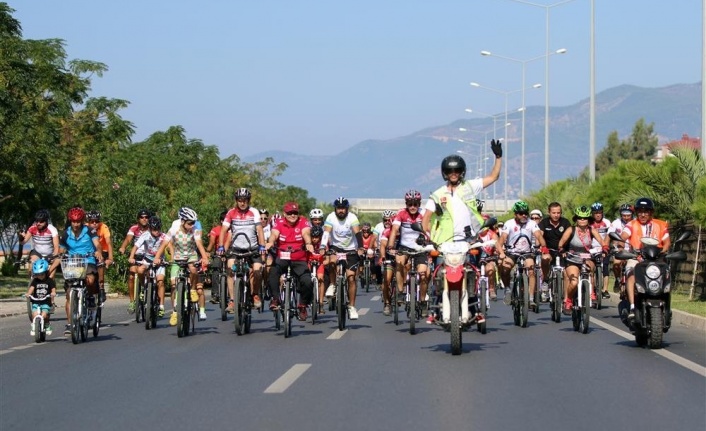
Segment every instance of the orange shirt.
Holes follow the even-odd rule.
[[[669,237],[668,227],[668,223],[665,221],[653,219],[643,226],[636,218],[627,224],[624,229],[628,231],[629,233],[628,241],[633,249],[641,249],[642,244],[640,240],[643,237],[650,237],[658,240],[659,242],[658,247],[662,248],[664,240]]]
[[[102,250],[103,251],[108,252],[108,241],[110,237],[110,230],[105,224],[101,222],[102,223],[98,223],[96,230]]]

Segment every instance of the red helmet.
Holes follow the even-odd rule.
[[[75,208],[71,208],[68,212],[68,217],[69,221],[83,221],[85,218],[85,211],[80,207],[73,207]]]
[[[421,201],[421,194],[419,191],[411,189],[405,194],[405,201]]]

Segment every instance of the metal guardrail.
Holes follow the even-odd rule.
[[[405,207],[404,199],[380,198],[350,198],[351,210],[356,213],[377,213],[388,209],[396,211]],[[509,211],[517,200],[516,199],[506,200],[485,200],[484,212],[495,214],[496,213],[503,213]]]

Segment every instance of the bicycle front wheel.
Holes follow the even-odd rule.
[[[70,309],[70,313],[72,318],[71,327],[71,337],[73,344],[78,344],[80,340],[80,323],[79,304],[79,300],[77,291],[71,290],[70,297],[71,295]]]
[[[177,334],[180,338],[188,335],[188,307],[186,301],[188,301],[187,296],[186,287],[183,280],[178,280],[177,283],[176,295],[177,307]]]
[[[243,335],[243,286],[244,284],[242,278],[236,278],[234,282],[234,321],[235,331],[237,335]]]
[[[285,338],[289,338],[291,335],[292,314],[291,291],[291,282],[285,282],[284,296],[285,294],[284,303],[284,307],[283,311],[284,315],[284,334]]]
[[[581,332],[586,335],[589,331],[590,311],[589,300],[591,288],[589,280],[584,280],[582,284],[583,293],[583,302],[581,305]]]
[[[141,323],[145,321],[144,298],[144,291],[139,280],[139,278],[136,274],[134,282],[135,284],[135,319],[136,323]]]
[[[100,304],[96,309],[96,313],[94,322],[93,323],[93,337],[96,338],[98,337],[101,323],[102,315],[102,304]]]
[[[338,319],[338,329],[341,331],[345,330],[346,324],[346,319],[347,307],[345,301],[345,295],[346,281],[342,276],[338,283],[336,295],[336,308]]]
[[[479,294],[478,292],[479,308],[480,312],[487,322],[488,298],[488,280],[484,276],[479,282]],[[478,331],[482,334],[487,334],[487,328],[485,320],[483,323],[478,323],[477,326]]]
[[[227,307],[228,303],[227,284],[227,280],[225,274],[220,274],[217,281],[218,285],[219,297],[219,305],[221,316],[222,321],[227,321]]]
[[[416,302],[417,288],[416,277],[410,276],[409,284],[408,289],[409,287],[408,295],[409,293],[409,308],[408,312],[409,322],[409,331],[411,335],[415,335],[416,331],[415,325],[417,316],[417,300]]]
[[[521,311],[520,322],[520,326],[525,329],[528,325],[529,299],[529,291],[528,278],[526,274],[523,274],[520,279],[520,307]]]
[[[34,323],[33,321],[34,333],[34,339],[36,343],[39,343],[43,341],[42,327],[41,318],[35,318]]]
[[[156,320],[155,312],[153,308],[153,300],[152,296],[154,289],[153,283],[148,282],[145,288],[145,309],[146,313],[145,318],[145,329],[148,330],[153,327],[153,316]]]
[[[315,275],[312,279],[312,291],[311,314],[311,324],[315,324],[318,317],[318,308],[319,288],[318,279]]]

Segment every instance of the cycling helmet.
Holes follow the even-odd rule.
[[[68,214],[68,219],[71,221],[83,221],[85,218],[85,211],[80,207],[74,207],[69,210],[67,216]]]
[[[277,220],[282,218],[281,214],[278,212],[276,212],[272,217],[272,221],[275,222]]]
[[[246,188],[240,188],[235,192],[234,197],[236,200],[239,199],[244,198],[249,200],[251,197],[251,192]]]
[[[345,197],[341,196],[334,200],[333,205],[336,208],[349,208],[349,201]]]
[[[323,233],[323,228],[320,226],[312,226],[310,230],[310,233],[311,237],[316,238],[322,237]]]
[[[418,190],[411,189],[405,193],[405,202],[414,201],[421,201],[421,194]]]
[[[384,210],[382,214],[382,217],[385,219],[389,219],[395,216],[395,212],[391,210]]]
[[[99,211],[95,210],[91,210],[86,213],[86,216],[87,220],[91,221],[95,220],[96,221],[100,221],[101,219],[101,214]]]
[[[460,171],[460,177],[459,181],[462,181],[465,175],[466,171],[466,165],[465,161],[461,156],[457,155],[449,155],[442,160],[441,167],[442,176],[444,180],[448,180],[448,175],[454,170]]]
[[[603,212],[604,209],[602,203],[598,202],[594,202],[591,206],[591,212]]]
[[[161,230],[162,226],[162,223],[160,218],[156,216],[151,216],[148,222],[150,229]]]
[[[50,216],[49,212],[45,209],[39,209],[35,214],[34,218],[36,222],[48,222],[50,218]]]
[[[269,215],[269,211],[265,208],[263,208],[258,211],[262,214]]]
[[[621,214],[633,214],[634,212],[633,207],[631,204],[625,203],[620,206],[620,210],[619,208]]]
[[[536,215],[540,217],[540,218],[544,216],[543,215],[542,212],[538,209],[533,209],[530,213],[530,217]]]
[[[367,222],[363,222],[361,226],[361,230],[364,232],[370,231],[371,229],[371,224]]]
[[[149,217],[152,215],[150,211],[146,209],[142,209],[138,212],[137,217],[138,219],[143,216],[145,216]]]
[[[654,210],[654,204],[652,200],[646,197],[642,197],[642,198],[637,199],[634,208],[636,211],[641,209],[650,210]]]
[[[182,207],[179,211],[179,217],[181,220],[188,221],[196,221],[197,219],[197,213],[192,209],[188,207]]]
[[[34,276],[44,273],[48,271],[49,267],[49,266],[48,262],[44,259],[37,259],[32,265],[32,272]]]
[[[527,213],[529,212],[529,208],[528,204],[524,201],[519,200],[521,201],[517,201],[513,206],[512,209],[514,213],[522,212]]]
[[[324,214],[322,210],[318,208],[315,208],[311,210],[309,214],[309,218],[313,219],[316,218],[321,218],[321,220],[324,216]]]
[[[574,219],[581,218],[590,218],[591,216],[591,210],[587,207],[582,205],[582,206],[577,207],[574,212]]]
[[[480,199],[479,199],[477,200],[476,201],[476,208],[478,212],[478,213],[482,213],[484,207],[485,201]]]

